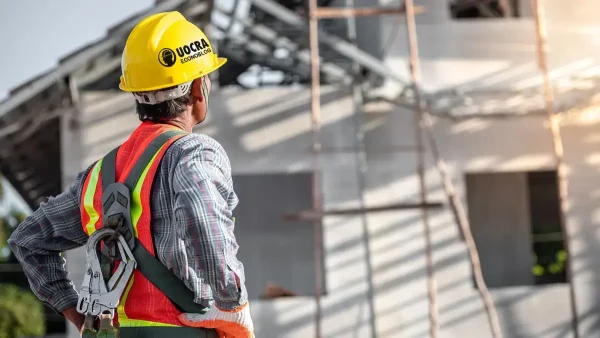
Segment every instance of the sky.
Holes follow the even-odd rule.
[[[56,65],[58,59],[85,44],[105,36],[107,28],[135,13],[150,7],[155,0],[106,0],[100,1],[78,0],[33,0],[13,1],[0,1],[0,40],[2,44],[0,56],[0,100],[6,97],[10,89],[47,70]]]
[[[10,89],[55,66],[60,58],[74,50],[105,35],[107,28],[117,23],[135,13],[150,7],[155,0],[106,0],[100,1],[78,0],[26,0],[20,1],[2,0],[0,4],[0,39],[2,43],[0,55],[0,101],[7,96]],[[8,204],[24,211],[30,211],[13,189],[8,188],[7,194]],[[0,213],[6,208],[0,204]]]

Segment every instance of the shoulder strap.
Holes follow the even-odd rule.
[[[194,302],[194,293],[185,285],[183,281],[176,276],[144,247],[140,241],[136,238],[134,247],[132,253],[137,262],[137,269],[173,303],[181,312],[196,313],[203,313],[207,311],[207,308]],[[168,131],[161,134],[152,141],[144,151],[123,183],[131,193],[147,166],[161,147],[169,140],[173,137],[186,133],[182,131]],[[119,148],[117,147],[104,157],[101,170],[103,190],[115,182],[116,168],[116,156]]]
[[[140,157],[135,164],[133,168],[124,182],[124,185],[132,191],[134,190],[135,186],[140,178],[142,174],[155,155],[164,144],[170,139],[178,135],[185,134],[185,132],[177,130],[171,130],[163,133],[156,137],[146,148]]]
[[[101,166],[102,188],[102,192],[106,191],[107,187],[111,184],[116,182],[116,159],[118,151],[120,147],[120,145],[106,155],[103,159]]]
[[[124,185],[132,191],[137,183],[143,172],[154,156],[158,151],[168,140],[177,135],[186,134],[184,131],[173,130],[162,133],[149,144],[135,164],[125,181]],[[116,182],[116,161],[117,153],[120,147],[118,146],[105,156],[103,160],[101,169],[103,190],[104,192],[108,186]]]

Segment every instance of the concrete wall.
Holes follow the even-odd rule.
[[[314,228],[311,221],[286,222],[282,217],[282,213],[312,209],[312,189],[313,175],[309,172],[297,172],[295,173],[275,173],[233,174],[234,189],[240,201],[235,210],[235,218],[240,221],[235,234],[239,247],[238,255],[245,258],[245,282],[251,301],[261,298],[270,283],[286,287],[297,295],[308,296],[314,295],[315,275],[313,254],[314,242]],[[320,289],[325,291],[325,285]],[[320,270],[320,277],[324,275]]]
[[[428,333],[427,296],[420,211],[369,214],[366,232],[360,217],[327,217],[324,223],[325,266],[329,294],[323,300],[323,337],[370,337],[368,281],[373,281],[376,330],[380,337],[422,338]],[[483,87],[487,85],[516,87],[540,83],[536,73],[533,23],[531,19],[463,22],[451,22],[444,6],[435,0],[419,1],[429,9],[417,19],[425,89],[432,90],[458,86]],[[235,173],[307,171],[311,166],[310,145],[309,91],[305,89],[280,88],[249,91],[227,88],[214,94],[209,120],[197,130],[215,137],[228,150]],[[597,336],[600,332],[600,292],[596,289],[600,278],[599,212],[600,184],[597,177],[600,166],[598,116],[587,115],[564,124],[564,139],[569,170],[571,211],[568,220],[573,233],[572,246],[582,337]],[[443,120],[436,122],[436,136],[459,193],[464,202],[464,173],[479,171],[515,171],[553,168],[551,140],[543,119],[531,117],[512,120],[488,120],[472,119],[455,123]],[[471,281],[471,271],[465,248],[449,211],[445,209],[431,213],[442,337],[491,337],[483,306]],[[370,205],[398,202],[415,202],[418,197],[415,154],[411,152],[377,152],[384,148],[414,145],[412,113],[380,106],[367,114],[365,121],[369,168],[366,201]],[[66,179],[124,140],[137,123],[130,95],[104,92],[86,94],[83,121],[79,129],[63,128],[64,153],[72,154],[65,159]],[[506,337],[569,337],[570,316],[567,289],[563,284],[541,287],[518,287],[495,290],[494,295]],[[596,65],[600,43],[594,15],[600,6],[596,1],[586,0],[574,8],[565,2],[547,1],[550,20],[550,63],[556,74]],[[314,337],[314,303],[310,297],[270,301],[254,301],[252,309],[258,337]],[[323,154],[323,192],[326,207],[356,206],[358,194],[354,153]],[[322,88],[323,141],[326,147],[353,145],[352,102],[346,91]],[[392,16],[381,19],[372,29],[362,29],[361,38],[367,50],[378,50],[375,35],[384,41],[393,28],[400,31],[385,61],[392,70],[408,76],[404,30]],[[427,177],[431,200],[444,200],[439,178],[429,158],[427,165]],[[68,266],[78,287],[81,282],[81,253],[68,253]],[[365,261],[364,233],[369,237],[371,261]],[[392,5],[396,2],[380,0],[381,5]]]
[[[452,20],[446,1],[428,0],[416,0],[415,4],[424,6],[426,11],[416,17],[423,81],[426,89],[435,90],[458,86],[465,88],[499,85],[519,88],[540,82],[532,76],[537,74],[534,18],[526,16],[516,19]],[[560,1],[544,1],[548,20],[549,64],[555,76],[596,65],[600,55],[600,27],[594,13],[600,12],[600,3],[593,0],[582,0],[573,5]],[[362,48],[384,59],[392,70],[409,78],[409,71],[406,62],[408,51],[407,35],[404,20],[390,15],[377,18],[363,18],[359,20],[359,42]],[[395,6],[399,4],[400,0],[356,0],[356,4]],[[521,0],[521,8],[528,9],[530,1]],[[388,50],[381,56],[380,50]]]
[[[198,131],[214,136],[227,150],[236,173],[269,172],[287,172],[310,169],[309,90],[282,88],[252,91],[228,88],[214,94],[210,117]],[[367,215],[377,328],[380,337],[424,337],[427,333],[427,297],[420,215],[419,211],[402,211]],[[464,172],[532,170],[552,167],[551,140],[542,120],[536,117],[508,121],[470,120],[458,123],[441,120],[436,123],[436,135],[459,192],[464,197]],[[600,303],[600,296],[595,287],[599,278],[598,244],[596,200],[600,195],[600,185],[595,178],[600,162],[596,148],[600,139],[596,133],[598,121],[587,118],[569,123],[564,129],[572,204],[569,223],[574,232],[573,245],[579,305],[585,336],[598,334],[598,316],[594,311]],[[323,300],[323,328],[325,337],[369,336],[369,321],[367,307],[367,265],[360,217],[327,217],[324,226],[326,279],[329,293]],[[443,337],[488,337],[489,332],[481,301],[472,286],[471,271],[465,248],[448,209],[431,213],[441,321]],[[413,146],[412,117],[408,112],[395,110],[368,113],[366,120],[369,165],[367,203],[371,205],[398,202],[415,202],[418,196],[414,153],[377,153],[384,145]],[[555,337],[563,331],[568,338],[569,316],[567,289],[563,284],[544,287],[517,287],[493,291],[507,337]],[[137,123],[128,94],[104,93],[86,93],[87,108],[83,118],[81,141],[67,146],[82,145],[85,154],[79,164],[81,169],[124,140]],[[314,304],[311,297],[270,301],[253,301],[252,309],[259,337],[311,337],[314,329]],[[354,153],[323,155],[323,190],[326,208],[358,205]],[[352,142],[351,99],[342,92],[326,87],[322,92],[325,146],[349,146]],[[431,200],[444,200],[437,174],[429,160],[427,176]],[[81,283],[80,272],[83,268],[77,254],[68,254],[68,264],[77,286]],[[236,225],[243,228],[244,222],[240,218]]]

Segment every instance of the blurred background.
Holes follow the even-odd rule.
[[[414,86],[409,65],[409,27],[404,14],[319,19],[319,75],[320,111],[312,110],[308,0],[144,0],[66,1],[0,1],[0,174],[0,337],[78,337],[65,320],[38,302],[5,242],[17,224],[42,202],[71,185],[78,173],[126,139],[138,123],[131,95],[118,91],[121,54],[128,34],[140,18],[156,12],[177,10],[206,30],[217,52],[230,61],[214,75],[209,118],[195,129],[220,141],[230,157],[240,203],[235,211],[239,256],[244,265],[257,337],[450,337],[493,337],[477,282],[478,269],[471,267],[470,232],[476,244],[483,276],[504,337],[600,337],[600,207],[600,124],[597,89],[600,84],[600,3],[595,0],[565,1],[540,0],[547,25],[547,72],[541,66],[533,0],[415,0],[416,22],[421,81]],[[402,8],[403,0],[317,0],[320,8]],[[81,286],[85,262],[82,248],[62,254],[76,289]],[[424,142],[418,124],[416,88],[420,88],[422,103],[432,118],[432,134],[426,127]],[[558,170],[553,143],[560,136],[564,151],[565,176]],[[568,186],[561,209],[560,179],[568,179]],[[437,150],[447,168],[447,177],[439,174]],[[544,74],[555,96],[545,101]],[[448,181],[456,191],[458,205],[449,201]],[[548,106],[555,110],[551,120],[560,123],[559,135],[547,115]],[[466,218],[458,222],[453,211],[464,209]]]

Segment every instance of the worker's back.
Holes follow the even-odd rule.
[[[199,257],[189,257],[183,239],[193,242],[200,247],[205,247],[208,255],[210,250],[202,242],[209,243],[211,239],[189,227],[182,227],[176,220],[177,214],[182,212],[187,213],[196,205],[191,201],[185,201],[186,195],[177,196],[173,194],[173,185],[186,186],[190,189],[196,190],[195,182],[209,178],[218,190],[210,191],[198,189],[195,193],[205,199],[214,199],[211,195],[217,193],[221,195],[217,200],[223,199],[227,204],[222,207],[230,212],[228,217],[232,217],[232,212],[239,200],[233,189],[233,183],[231,177],[231,166],[225,151],[217,141],[208,136],[200,134],[189,134],[175,141],[166,151],[158,167],[152,186],[150,198],[151,216],[150,228],[153,237],[154,249],[160,261],[164,264],[178,277],[185,281],[186,285],[196,288],[201,285],[203,305],[208,306],[208,300],[212,299],[212,293],[210,287],[203,281],[206,277],[196,274],[195,270],[190,268],[191,261],[196,261]],[[206,173],[206,177],[185,177],[175,174],[177,165],[194,165],[203,167],[201,171]],[[220,217],[209,211],[201,217]],[[209,167],[203,164],[204,161],[211,161],[215,167]],[[241,264],[233,270],[244,272]],[[197,153],[200,157],[191,157],[188,153]],[[220,171],[215,170],[216,166]]]
[[[199,231],[189,231],[198,228],[177,224],[177,213],[193,213],[194,204],[192,200],[187,200],[186,194],[174,193],[187,188],[196,190],[197,183],[207,179],[216,187],[212,191],[200,190],[193,192],[200,198],[225,201],[227,205],[221,205],[227,212],[216,214],[210,210],[202,210],[203,217],[229,217],[238,200],[233,191],[229,161],[220,145],[213,139],[203,135],[187,134],[172,125],[143,122],[124,143],[110,154],[95,164],[87,174],[81,195],[82,227],[89,237],[106,223],[102,218],[112,203],[118,199],[102,179],[106,179],[105,170],[115,171],[113,181],[125,184],[131,191],[130,221],[136,237],[146,250],[192,289],[203,283],[202,279],[188,263],[198,259],[189,256],[184,239],[200,246],[212,240]],[[182,326],[178,318],[182,312],[175,304],[140,271],[136,269],[129,286],[122,296],[115,319],[120,327],[159,326]],[[197,178],[178,174],[177,166],[200,166]],[[201,298],[207,308],[212,295],[209,286],[201,285]],[[139,171],[137,181],[131,181],[130,177],[135,174],[137,166]],[[109,161],[114,162],[114,167],[106,167]],[[173,132],[177,134],[166,135]]]

